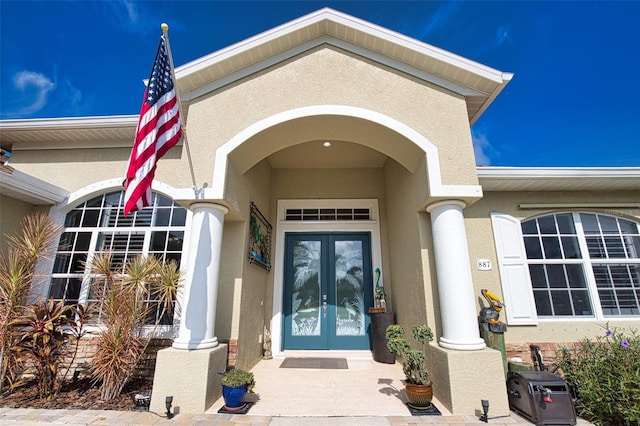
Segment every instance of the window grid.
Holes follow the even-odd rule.
[[[71,304],[76,303],[99,302],[100,289],[93,287],[98,280],[91,276],[86,265],[87,259],[99,252],[113,252],[112,268],[118,272],[123,272],[125,262],[139,255],[152,255],[163,261],[175,261],[179,267],[182,256],[186,215],[186,210],[167,197],[154,192],[152,206],[133,213],[126,217],[123,212],[124,202],[124,191],[119,191],[101,195],[88,200],[71,210],[66,216],[55,260],[49,292],[49,297]],[[153,316],[148,319],[151,324],[160,319],[161,324],[170,325],[174,319],[165,313],[162,317],[154,300],[147,300],[147,303],[156,305]]]
[[[297,209],[286,209],[285,216],[285,221],[350,221],[371,220],[370,208],[299,208]]]
[[[540,317],[595,316],[614,317],[640,315],[640,260],[638,253],[640,246],[640,231],[636,223],[618,217],[588,213],[562,213],[530,219],[522,222],[522,229],[537,312]]]

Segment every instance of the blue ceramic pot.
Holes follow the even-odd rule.
[[[247,386],[235,387],[229,387],[225,385],[222,385],[222,392],[225,403],[225,407],[230,408],[238,408],[243,406],[243,401],[245,396],[247,392]]]

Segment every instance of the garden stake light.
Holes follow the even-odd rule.
[[[166,396],[165,402],[167,413],[166,411],[167,419],[171,419],[173,416],[173,414],[171,412],[171,408],[173,400],[173,396]]]
[[[483,413],[480,417],[479,420],[484,421],[482,422],[488,423],[488,417],[489,405],[489,401],[487,400],[481,400],[482,410],[483,408]]]

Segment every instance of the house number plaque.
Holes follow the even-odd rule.
[[[492,268],[492,264],[491,260],[487,259],[477,259],[477,269],[480,270],[491,270]]]

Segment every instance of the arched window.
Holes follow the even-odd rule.
[[[163,261],[175,260],[179,266],[182,255],[186,216],[186,210],[167,197],[158,193],[153,193],[153,205],[125,217],[123,213],[124,199],[123,190],[97,196],[81,204],[67,213],[54,264],[51,283],[48,296],[71,303],[101,302],[91,298],[91,278],[85,262],[97,252],[113,252],[113,266],[119,266],[138,255],[152,255]],[[173,318],[160,318],[160,324],[172,324]],[[159,318],[150,318],[150,322],[154,323]]]
[[[640,315],[640,229],[637,223],[615,216],[590,213],[561,213],[533,218],[522,222],[522,232],[537,314],[540,317],[588,317],[607,318]]]

